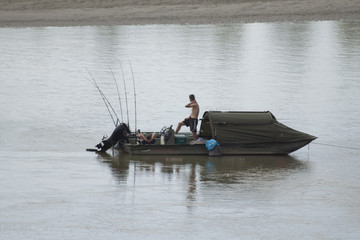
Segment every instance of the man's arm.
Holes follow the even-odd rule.
[[[191,102],[185,105],[186,108],[191,108],[196,106],[197,104],[198,103],[193,103]]]

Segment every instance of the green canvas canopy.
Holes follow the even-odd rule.
[[[262,112],[239,112],[232,111],[228,112],[212,111],[206,111],[203,116],[200,128],[200,136],[204,138],[209,138],[216,139],[221,144],[244,144],[265,143],[288,142],[294,142],[306,140],[314,140],[316,137],[292,129],[278,122],[272,113],[268,111]]]

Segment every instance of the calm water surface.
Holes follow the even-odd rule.
[[[0,73],[0,239],[256,239],[359,239],[360,233],[360,130],[360,22],[300,22],[288,23],[183,26],[177,25],[20,28],[0,28]],[[207,110],[270,110],[283,124],[319,137],[314,143],[288,156],[226,156],[220,158],[179,156],[121,156],[109,154],[98,155],[84,150],[99,142],[102,136],[111,133],[114,126],[97,90],[89,81],[91,73],[122,119],[126,122],[129,116],[130,128],[135,129],[134,93],[131,66],[135,76],[137,108],[137,128],[157,132],[164,126],[174,125],[190,113],[184,107],[191,92],[196,95],[201,107],[201,114]],[[121,112],[111,67],[119,83],[122,108]]]

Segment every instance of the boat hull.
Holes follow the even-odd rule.
[[[256,144],[238,145],[234,144],[222,145],[216,150],[220,153],[214,155],[286,155],[297,150],[310,143],[313,140],[304,140],[302,141],[293,142],[287,143],[272,143]],[[207,150],[204,144],[196,144],[192,145],[188,144],[176,145],[139,145],[129,144],[123,146],[122,150],[128,153],[135,155],[212,155],[212,151]]]

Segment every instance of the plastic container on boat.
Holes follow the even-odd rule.
[[[182,134],[179,134],[175,135],[175,144],[186,144],[186,136]]]

